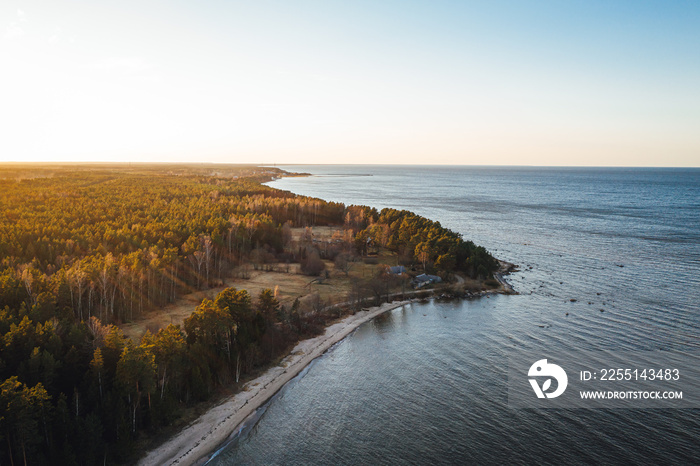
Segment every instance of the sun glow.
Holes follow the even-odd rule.
[[[46,2],[5,4],[0,15],[0,127],[0,161],[126,160],[309,163],[408,163],[586,165],[700,165],[700,92],[696,86],[700,73],[697,60],[687,60],[699,42],[698,30],[689,26],[699,13],[663,7],[616,30],[610,21],[628,12],[620,8],[600,17],[595,7],[569,6],[570,10],[526,9],[518,4],[493,16],[496,8],[467,2],[460,6],[414,2],[398,6],[363,3],[335,7],[309,2],[294,4],[228,2],[203,6],[174,6],[167,2],[124,2],[113,4]],[[648,28],[674,32],[652,41],[645,34]],[[557,24],[577,12],[577,23]]]

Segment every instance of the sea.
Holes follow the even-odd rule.
[[[656,351],[700,353],[700,169],[674,168],[577,168],[533,167],[305,165],[280,167],[311,176],[283,178],[269,183],[272,187],[331,201],[408,210],[437,221],[487,249],[497,258],[516,264],[519,270],[506,277],[518,294],[449,301],[434,300],[406,305],[368,322],[313,363],[266,404],[210,458],[210,464],[290,465],[447,464],[700,464],[700,409],[535,409],[516,409],[508,403],[508,358],[513,351],[573,354],[580,350],[617,352]]]

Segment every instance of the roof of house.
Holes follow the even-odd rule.
[[[423,274],[419,275],[414,278],[414,282],[418,283],[433,282],[440,282],[442,281],[441,277],[434,275]]]

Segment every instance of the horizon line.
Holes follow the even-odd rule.
[[[525,164],[465,164],[443,163],[423,164],[413,163],[303,163],[285,162],[281,163],[269,162],[231,162],[209,161],[203,162],[197,161],[66,161],[0,161],[0,166],[7,165],[22,166],[37,166],[41,165],[50,166],[83,166],[96,165],[102,166],[111,165],[120,165],[124,166],[133,165],[141,166],[154,165],[180,165],[185,166],[190,165],[204,166],[208,165],[215,166],[246,166],[269,167],[292,166],[373,166],[396,167],[451,167],[516,168],[636,168],[659,169],[699,169],[700,165],[594,165],[547,165]]]

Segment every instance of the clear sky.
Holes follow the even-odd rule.
[[[257,0],[240,1],[128,0],[3,0],[0,4],[0,161],[187,161],[247,163],[346,163],[677,166],[700,166],[700,1],[532,0],[515,1]]]

